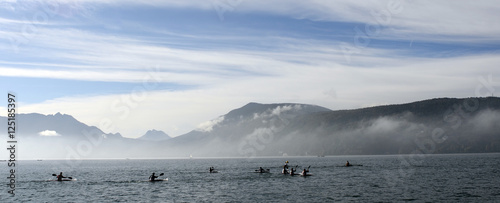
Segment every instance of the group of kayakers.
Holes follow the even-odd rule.
[[[309,171],[310,165],[307,169],[303,169],[301,173],[300,174],[296,173],[297,171],[296,169],[297,165],[295,168],[291,167],[289,171],[288,169],[289,169],[288,163],[290,162],[286,161],[284,166],[283,167],[282,174],[289,174],[293,176],[294,175],[300,175],[307,176]],[[265,169],[261,167],[258,168],[260,169],[257,169],[253,172],[258,173],[270,173],[270,169]],[[210,167],[209,170],[210,173],[217,173],[217,171],[213,168],[215,167]]]
[[[282,173],[283,174],[298,175],[296,169],[298,166],[298,164],[295,168],[287,166],[289,162],[287,160],[283,166]],[[72,177],[65,177],[61,171],[60,173],[57,177],[56,181],[64,181],[70,179],[72,179]],[[158,176],[154,175],[156,174],[152,172],[152,174],[149,178],[150,181],[154,181],[160,176],[165,175],[162,173]],[[262,173],[269,173],[270,170],[259,167],[259,169],[255,170],[255,172]],[[304,168],[300,174],[300,175],[305,176],[307,176],[309,171],[310,165],[308,168]],[[218,173],[212,165],[209,169],[210,174],[211,173]],[[350,161],[346,161],[345,166],[347,167],[352,166],[354,166],[348,162]],[[57,176],[54,173],[53,176]],[[291,168],[290,169],[290,170],[287,169]]]
[[[294,175],[299,175],[299,174],[295,173],[297,172],[296,169],[298,166],[297,166],[294,168],[292,167],[291,166],[289,171],[288,168],[289,168],[288,163],[290,162],[286,161],[285,164],[284,166],[283,164],[282,174],[289,174],[293,176]],[[302,175],[303,176],[307,176],[309,171],[310,166],[306,169],[305,167],[300,174],[300,175]]]

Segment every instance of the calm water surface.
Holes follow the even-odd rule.
[[[16,169],[17,181],[15,198],[8,195],[6,186],[8,179],[4,178],[0,199],[3,202],[118,202],[255,202],[333,202],[337,201],[376,202],[403,202],[407,201],[426,202],[500,202],[500,154],[460,154],[462,155],[390,156],[364,156],[257,158],[229,159],[181,159],[159,160],[86,160],[77,163],[73,162],[49,160],[39,161],[20,161]],[[280,167],[288,160],[290,165],[299,169],[310,167],[310,172],[314,176],[304,177],[296,176],[292,177],[280,174]],[[164,173],[168,181],[156,182],[147,182],[151,172]],[[61,172],[65,175],[75,177],[76,181],[56,182],[51,174]],[[6,162],[1,162],[0,173],[3,178],[9,176]],[[252,173],[260,166],[270,169],[271,173],[267,174]],[[357,164],[363,166],[343,167],[347,159],[352,164]],[[219,173],[210,174],[207,169],[213,165]]]

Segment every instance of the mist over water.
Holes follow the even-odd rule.
[[[459,154],[455,155],[426,155],[422,157],[413,157],[405,155],[373,156],[297,157],[237,159],[182,159],[160,160],[85,160],[78,163],[68,164],[64,161],[19,161],[16,197],[7,196],[6,187],[1,195],[2,201],[69,202],[106,202],[121,201],[144,202],[198,202],[202,201],[225,202],[241,201],[246,202],[280,201],[306,202],[349,201],[372,202],[377,201],[392,202],[403,201],[436,202],[450,201],[481,202],[494,202],[500,198],[500,169],[500,154]],[[314,176],[304,177],[293,177],[280,174],[281,168],[285,161],[289,161],[288,165],[299,170],[310,166],[310,172]],[[146,182],[151,172],[166,173],[162,178],[169,178],[166,182]],[[67,176],[72,176],[76,181],[56,182],[50,174],[62,172]],[[252,173],[257,167],[270,168],[271,174]],[[364,166],[342,167],[347,160],[352,164],[358,164]],[[210,174],[207,169],[213,165],[219,173]],[[2,165],[1,175],[6,176],[7,168]],[[407,166],[404,161],[411,162]]]

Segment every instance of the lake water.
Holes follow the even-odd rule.
[[[8,194],[6,185],[9,180],[5,178],[0,197],[1,202],[31,201],[36,202],[222,202],[324,202],[345,201],[368,202],[402,202],[406,201],[429,202],[500,202],[500,154],[458,154],[460,155],[390,156],[357,156],[311,157],[252,158],[230,159],[195,159],[137,160],[86,160],[79,162],[72,162],[51,160],[35,161],[19,161],[16,170],[16,188],[14,197]],[[290,165],[299,169],[310,167],[311,176],[306,177],[282,175],[280,167],[288,160]],[[146,181],[152,172],[164,173],[168,181],[154,182]],[[57,182],[51,174],[61,172],[78,180]],[[1,176],[6,178],[9,174],[6,162],[1,162]],[[271,173],[267,174],[253,173],[260,166],[270,169]],[[341,167],[348,159],[351,164],[357,164],[363,166]],[[208,173],[209,166],[214,166],[219,173]]]

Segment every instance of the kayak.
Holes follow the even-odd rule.
[[[281,173],[284,174],[289,174],[289,171],[284,169],[283,169]]]
[[[257,171],[252,172],[255,173],[271,173],[269,171],[265,171],[261,172]]]
[[[76,178],[72,178],[74,179],[62,179],[61,181],[76,181]],[[60,180],[48,180],[51,181],[58,181]]]
[[[312,176],[312,174],[307,174],[303,175],[305,174],[301,174],[299,175],[303,177]]]
[[[339,167],[347,167],[358,166],[362,166],[364,165],[356,164],[352,164],[348,165],[343,165]]]
[[[168,178],[164,179],[160,179],[150,180],[147,181],[152,182],[164,181],[168,181]]]
[[[268,169],[266,170],[261,171],[259,170],[255,170],[254,173],[270,173],[270,170]]]
[[[209,173],[218,173],[218,171],[214,170]]]

